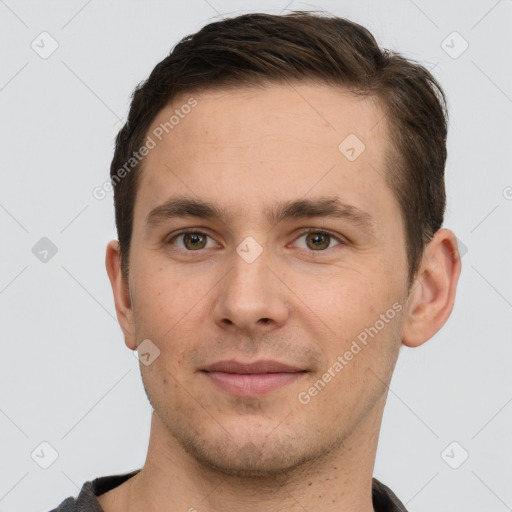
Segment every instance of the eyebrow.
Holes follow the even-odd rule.
[[[352,205],[344,203],[338,196],[313,199],[300,199],[279,203],[263,210],[268,222],[276,224],[285,220],[321,217],[341,218],[352,224],[367,230],[370,234],[375,235],[375,226],[372,216],[368,213]],[[149,212],[146,218],[146,225],[152,228],[172,218],[193,217],[208,219],[217,219],[225,223],[229,221],[232,217],[224,207],[204,200],[182,196],[170,198]]]

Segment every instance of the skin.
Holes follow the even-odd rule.
[[[372,511],[371,482],[380,427],[389,384],[401,346],[417,347],[427,341],[443,326],[452,311],[461,265],[454,233],[441,228],[427,247],[419,270],[409,292],[403,221],[397,201],[383,180],[385,154],[390,148],[378,103],[330,86],[303,82],[294,84],[194,93],[199,104],[147,155],[135,205],[128,284],[122,279],[117,240],[107,244],[106,266],[114,295],[116,310],[127,347],[134,350],[143,339],[150,339],[161,353],[149,366],[140,365],[144,388],[153,407],[150,442],[146,462],[138,475],[98,498],[105,512],[178,510],[221,511]],[[301,378],[263,396],[238,397],[218,388],[199,369],[225,358],[246,361],[273,359],[308,370]],[[322,218],[291,219],[272,225],[263,214],[264,208],[276,202],[335,195],[373,216],[374,235],[344,219]],[[191,217],[174,218],[150,229],[145,225],[146,214],[170,197],[179,194],[220,204],[232,217],[224,221]],[[300,402],[297,396],[317,382],[364,329],[373,324],[396,303],[402,308],[307,405]],[[337,148],[350,132],[365,142],[366,150],[352,163]],[[249,264],[235,250],[248,235],[258,241],[263,252]],[[184,245],[186,237],[172,237],[181,228],[194,228],[209,241],[199,249]],[[308,238],[304,228],[325,228],[340,238],[328,238],[320,250]],[[149,133],[189,99],[184,95],[160,112]]]

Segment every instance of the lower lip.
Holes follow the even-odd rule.
[[[238,396],[252,396],[265,394],[280,388],[302,377],[307,372],[290,372],[257,374],[237,374],[215,371],[210,372],[203,372],[214,384],[225,391]]]

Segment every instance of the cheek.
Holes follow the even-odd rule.
[[[152,272],[149,264],[148,271],[137,273],[137,280],[132,289],[133,305],[138,341],[148,338],[154,342],[160,349],[163,355],[167,358],[168,347],[172,346],[172,358],[175,362],[182,352],[180,345],[186,345],[186,340],[197,331],[199,318],[207,314],[204,310],[204,296],[205,292],[202,286],[200,277],[184,280],[175,272],[166,271],[164,267],[157,267]]]
[[[398,292],[392,289],[390,283],[384,282],[378,272],[373,275],[345,270],[336,276],[332,276],[328,279],[315,280],[314,286],[307,286],[305,282],[299,287],[300,280],[296,281],[297,287],[293,289],[301,299],[297,315],[310,318],[316,317],[321,321],[318,328],[324,332],[324,336],[317,336],[319,349],[325,353],[330,366],[336,361],[338,356],[342,356],[348,351],[352,350],[352,354],[348,354],[350,365],[356,368],[362,365],[368,366],[369,362],[387,361],[395,348],[398,329],[398,310],[401,305],[397,302]],[[359,350],[353,343],[360,345]]]
[[[133,291],[137,301],[137,305],[140,310],[144,310],[146,313],[159,315],[163,313],[167,315],[175,316],[182,311],[190,308],[189,303],[200,299],[201,291],[196,284],[199,279],[189,278],[184,280],[180,272],[162,265],[157,265],[151,264],[151,260],[148,258],[143,269],[139,267],[134,275],[136,275],[136,282]]]
[[[352,269],[342,268],[323,276],[318,276],[312,280],[310,278],[298,277],[294,291],[304,304],[317,314],[334,333],[339,336],[348,336],[351,329],[360,325],[377,315],[382,301],[381,292],[378,287],[379,283],[361,272]]]

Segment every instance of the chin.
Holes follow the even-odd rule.
[[[260,430],[241,428],[237,430],[230,430],[234,435],[219,427],[199,432],[188,429],[173,430],[173,436],[183,449],[199,464],[205,469],[234,477],[265,480],[297,471],[302,467],[314,465],[320,460],[330,456],[341,441],[337,435],[328,443],[325,436],[319,436],[312,433],[314,429],[291,429],[281,424],[276,430],[275,424],[272,428],[264,428],[260,426]]]
[[[275,446],[262,446],[249,441],[240,446],[230,445],[231,446],[210,444],[204,442],[196,443],[181,446],[200,464],[204,467],[219,473],[240,478],[257,478],[264,479],[287,474],[311,460],[298,446]]]

